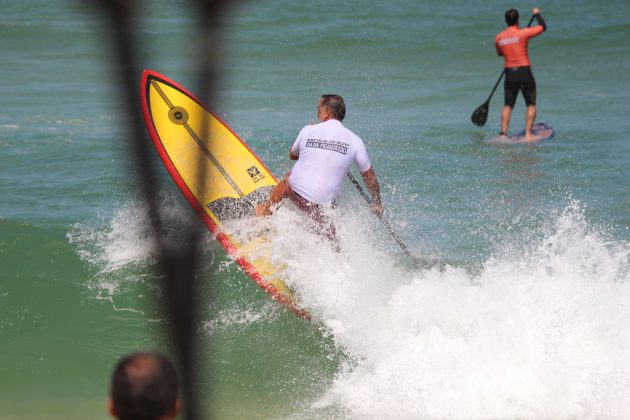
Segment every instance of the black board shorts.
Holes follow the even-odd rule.
[[[527,106],[536,105],[536,83],[529,65],[522,67],[516,67],[506,68],[506,77],[504,83],[505,105],[512,108],[514,107],[519,90],[523,92],[523,96]]]

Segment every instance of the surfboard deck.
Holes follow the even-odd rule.
[[[537,122],[532,127],[532,134],[537,135],[541,137],[538,141],[549,140],[555,136],[555,132],[553,128],[549,125],[544,122]],[[508,137],[509,141],[515,143],[522,142],[526,142],[525,135],[525,128],[514,135]]]
[[[140,98],[144,120],[154,145],[163,163],[176,184],[190,204],[229,255],[239,264],[248,275],[274,299],[301,317],[308,318],[309,314],[298,306],[291,291],[282,280],[279,270],[271,264],[270,259],[256,250],[267,239],[262,235],[240,239],[229,226],[235,226],[241,218],[254,217],[256,206],[267,199],[277,180],[258,157],[234,132],[229,126],[210,110],[189,91],[165,76],[150,70],[146,70],[142,73]]]

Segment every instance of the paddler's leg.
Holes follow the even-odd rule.
[[[527,141],[535,141],[540,140],[540,136],[532,134],[532,127],[534,122],[536,118],[536,113],[537,113],[535,105],[530,105],[527,107],[526,116],[525,133]]]
[[[283,180],[279,182],[275,188],[272,191],[269,199],[263,203],[256,207],[256,216],[266,216],[271,215],[270,209],[272,205],[277,203],[283,200],[287,196],[287,192],[288,174]]]
[[[499,134],[503,137],[507,137],[510,121],[511,120],[512,106],[508,105],[505,105],[501,113],[501,129]]]
[[[329,240],[333,248],[336,252],[340,252],[340,245],[338,237],[337,237],[335,224],[328,214],[320,207],[316,205],[310,205],[306,207],[306,211],[315,223],[315,232]]]
[[[525,124],[525,134],[527,142],[532,142],[540,140],[540,136],[532,134],[532,129],[536,116],[536,83],[530,68],[527,68],[528,72],[526,81],[524,82],[522,90],[526,105],[527,106]]]
[[[520,82],[517,77],[518,75],[517,68],[507,68],[504,83],[504,106],[501,115],[501,124],[499,136],[504,139],[508,138],[508,133],[512,111],[515,105],[517,96],[521,86]]]

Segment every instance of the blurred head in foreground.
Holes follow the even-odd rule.
[[[160,420],[171,419],[177,416],[179,411],[178,388],[177,374],[173,365],[168,358],[158,353],[148,352],[138,352],[129,355],[120,360],[115,369],[112,378],[109,405],[109,411],[112,416],[121,420]]]

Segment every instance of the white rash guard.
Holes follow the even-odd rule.
[[[353,162],[355,162],[362,173],[371,168],[371,162],[365,146],[361,138],[343,126],[341,122],[333,118],[324,122],[303,127],[291,148],[291,152],[299,158],[293,167],[288,181],[291,189],[310,202],[319,205],[331,205],[344,180]]]

